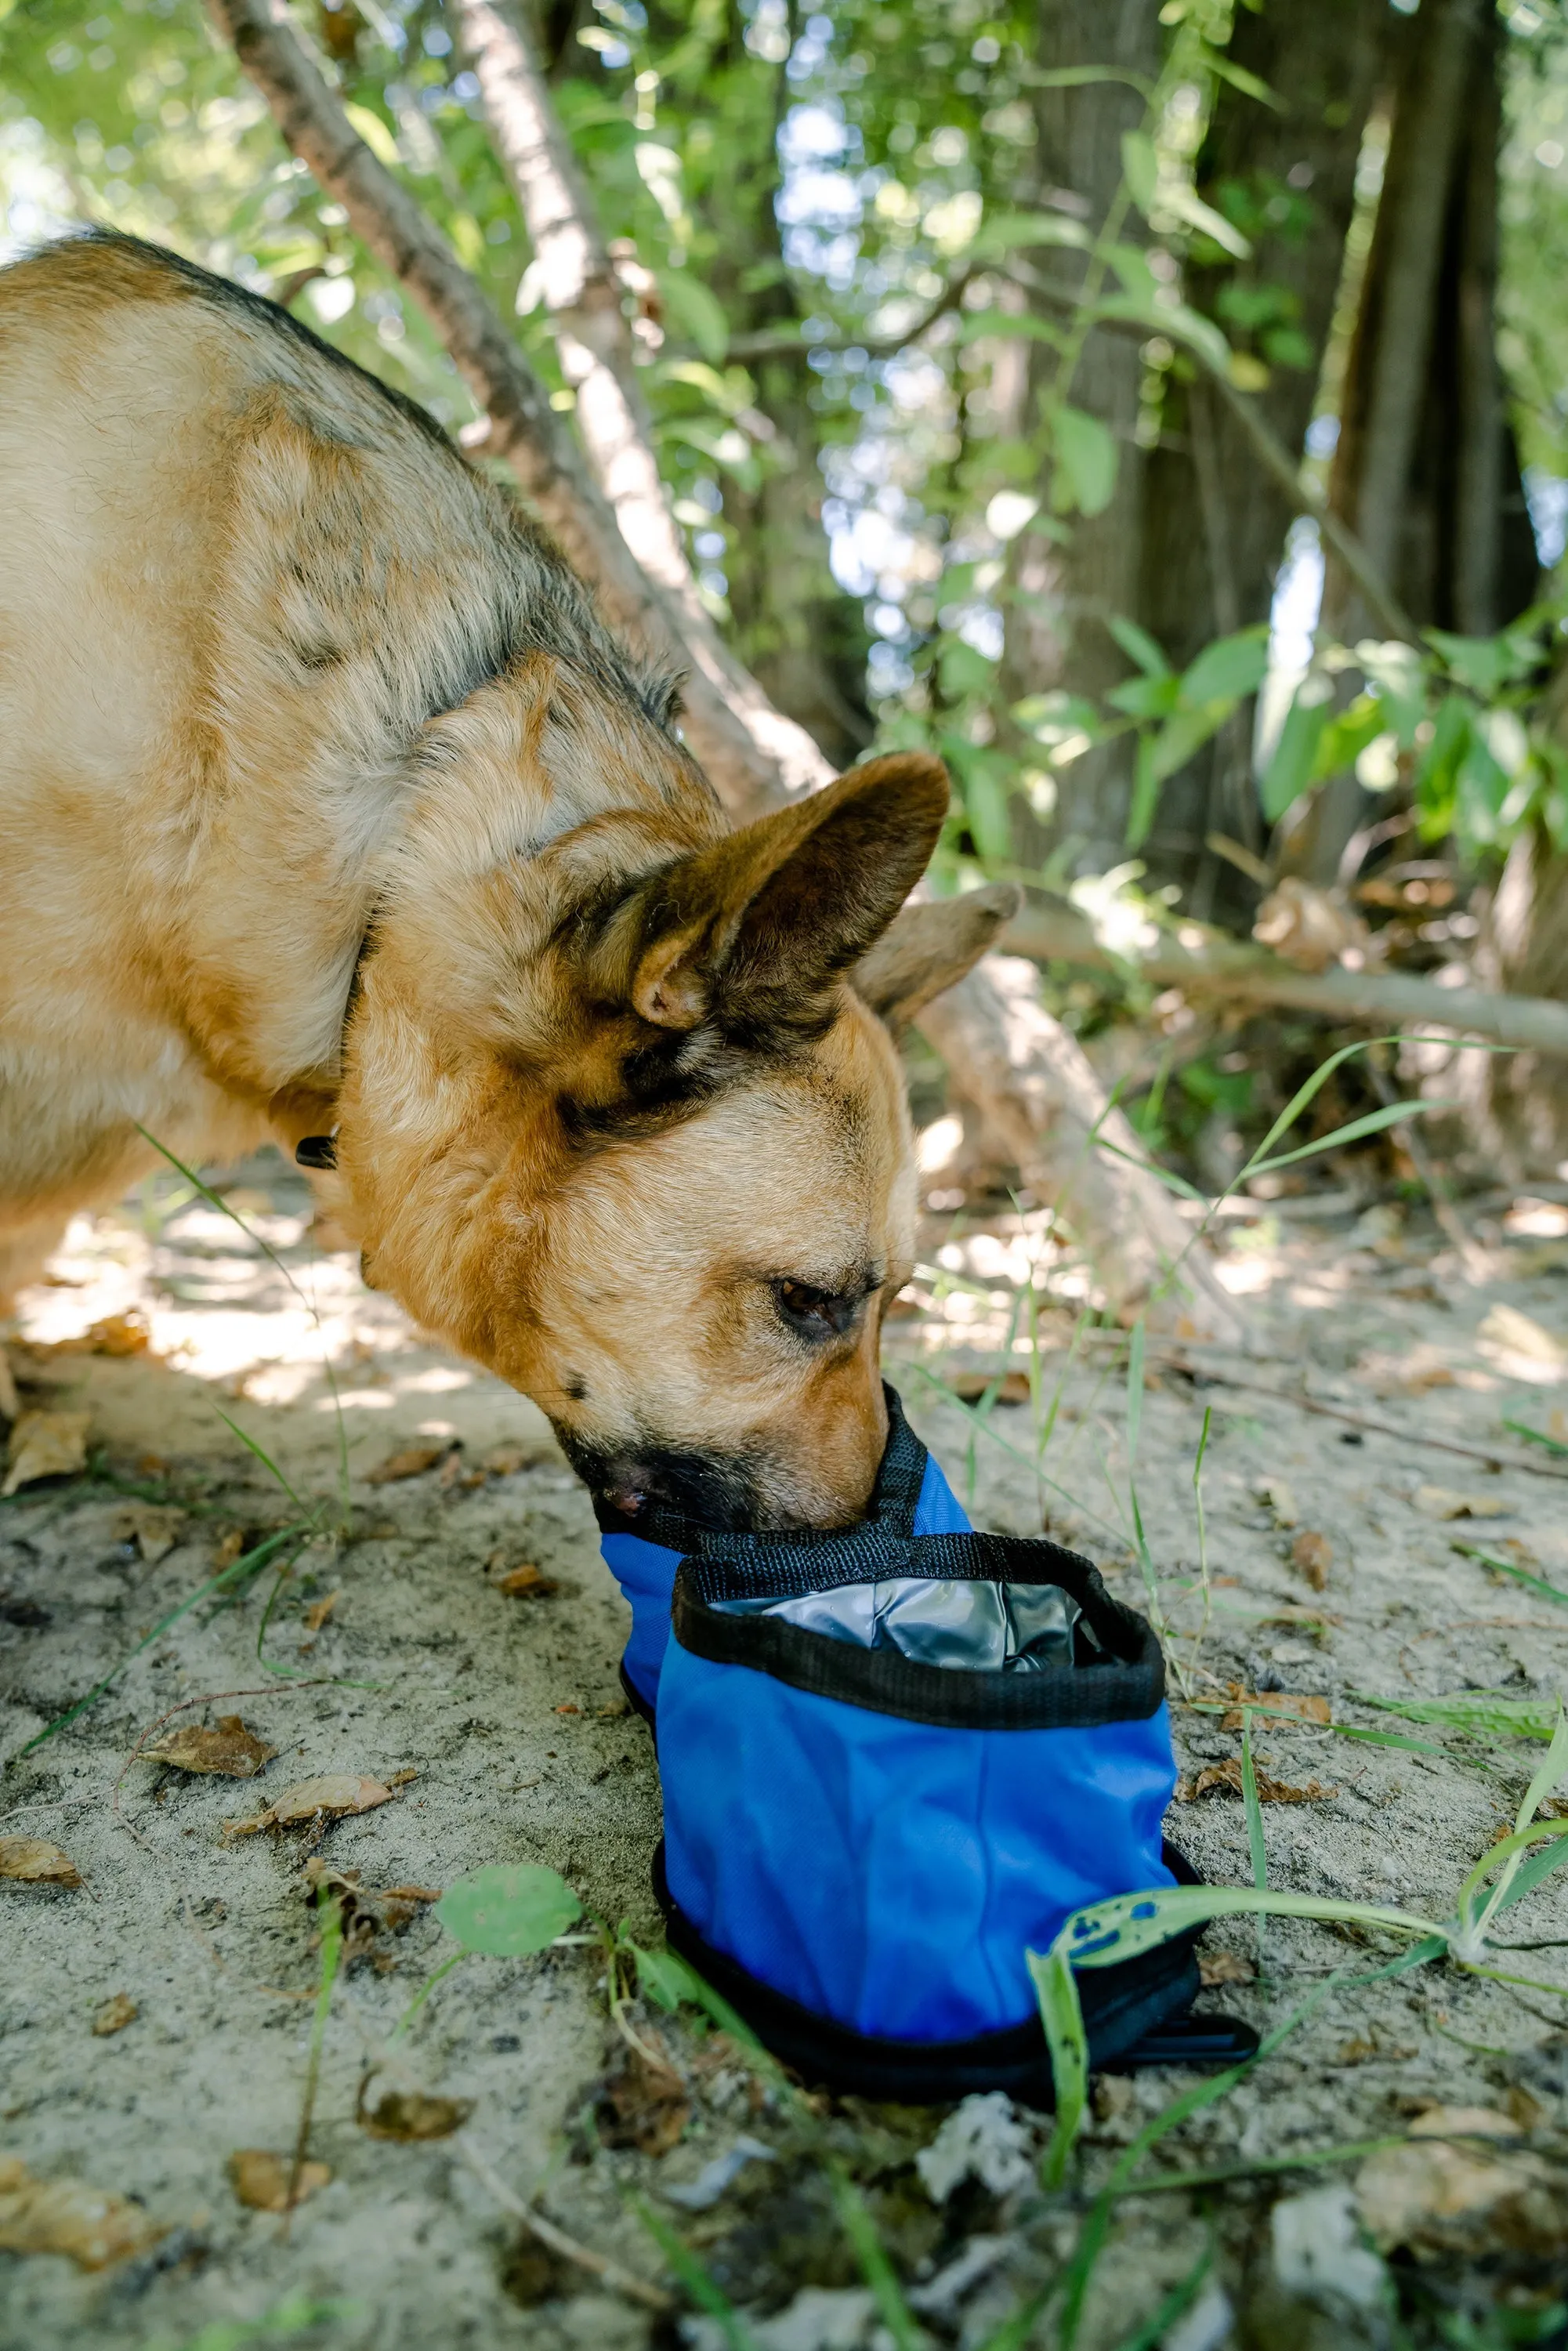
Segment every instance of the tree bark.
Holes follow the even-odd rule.
[[[1139,617],[1144,542],[1145,454],[1136,438],[1143,363],[1136,340],[1099,326],[1088,337],[1069,398],[1101,422],[1116,439],[1119,463],[1114,496],[1099,516],[1072,517],[1071,543],[1060,548],[1028,533],[1014,544],[1003,675],[1009,700],[1060,685],[1098,699],[1126,676],[1130,666],[1105,626],[1111,616]],[[1034,185],[1022,193],[1036,206],[1062,198],[1097,232],[1114,199],[1122,178],[1121,139],[1144,122],[1145,101],[1136,88],[1111,80],[1037,90]],[[1058,842],[1074,842],[1074,872],[1102,872],[1121,859],[1131,787],[1130,764],[1121,747],[1089,751],[1059,776],[1055,811],[1047,823],[1019,803],[1015,820],[1018,861],[1025,867],[1041,866]],[[1038,0],[1035,54],[1046,69],[1113,68],[1153,84],[1162,61],[1159,11],[1149,0]],[[1047,345],[1030,342],[1023,433],[1034,429],[1040,392],[1056,376],[1058,355]],[[1053,275],[1071,287],[1082,272],[1066,251]],[[1127,225],[1128,242],[1138,236],[1135,216]]]
[[[208,0],[214,17],[267,99],[286,140],[348,212],[358,235],[420,301],[492,421],[502,453],[614,622],[665,651],[681,645],[674,602],[637,563],[597,482],[480,290],[415,203],[356,136],[338,99],[299,46],[277,0]],[[963,986],[986,1048],[968,1039],[948,1063],[956,1081],[1014,1150],[1054,1106],[1071,1119],[1082,1109],[1087,1066],[1072,1040],[1037,1004],[1022,1018],[1015,974],[987,959]],[[693,679],[686,731],[727,805],[741,820],[830,778],[831,770],[815,745],[769,704],[753,680],[734,711],[705,667]],[[1103,1191],[1096,1212],[1091,1186],[1081,1185],[1080,1235],[1105,1258],[1107,1284],[1124,1304],[1156,1288],[1167,1258],[1168,1196],[1150,1177],[1137,1176]],[[532,155],[539,217],[574,202],[584,213],[580,239],[557,246],[557,256],[591,257],[596,243],[581,183],[558,167],[548,131],[517,124],[517,153]],[[1189,1319],[1227,1337],[1240,1335],[1242,1320],[1199,1254],[1188,1259]],[[922,1012],[919,1024],[942,1053],[942,1000]],[[705,613],[696,635],[729,661]],[[563,258],[558,283],[572,283]]]
[[[1239,266],[1193,271],[1187,292],[1194,306],[1210,316],[1246,294],[1276,293],[1275,329],[1287,328],[1306,346],[1301,365],[1270,357],[1270,333],[1230,332],[1269,367],[1268,381],[1246,403],[1299,469],[1334,313],[1364,130],[1385,65],[1387,16],[1356,0],[1317,0],[1315,5],[1239,11],[1228,55],[1274,93],[1269,105],[1221,83],[1197,170],[1200,193],[1212,204],[1238,185],[1249,195],[1252,258]],[[1137,615],[1180,666],[1214,636],[1267,621],[1288,528],[1301,502],[1286,485],[1261,471],[1243,418],[1201,374],[1169,381],[1160,443],[1146,461],[1144,567]],[[1166,788],[1150,855],[1162,876],[1198,884],[1195,911],[1205,915],[1231,869],[1201,862],[1203,838],[1217,829],[1260,847],[1260,822],[1251,769],[1250,706]]]

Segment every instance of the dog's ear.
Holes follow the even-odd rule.
[[[991,946],[998,931],[1019,913],[1023,893],[1015,883],[988,885],[952,898],[906,906],[849,975],[856,992],[894,1031],[907,1024],[926,1003],[961,978]]]
[[[826,789],[678,862],[653,879],[619,909],[612,928],[620,935],[627,997],[643,1019],[665,1029],[691,1030],[710,1020],[742,1040],[814,1022],[827,1008],[834,981],[865,955],[892,922],[931,856],[947,807],[946,768],[929,753],[895,753],[863,764]]]

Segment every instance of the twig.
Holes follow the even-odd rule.
[[[964,293],[982,266],[973,262],[957,268],[940,292],[904,329],[879,336],[862,335],[852,338],[832,331],[821,336],[805,336],[798,326],[768,329],[729,339],[727,359],[743,363],[770,358],[805,358],[811,350],[840,350],[855,347],[865,350],[871,358],[893,357],[917,341],[936,323],[960,305]]]
[[[1290,1404],[1306,1412],[1332,1418],[1366,1432],[1389,1436],[1403,1442],[1441,1450],[1482,1462],[1494,1470],[1512,1469],[1559,1479],[1568,1479],[1568,1469],[1529,1458],[1407,1429],[1293,1391],[1265,1386],[1249,1377],[1232,1376],[1173,1352],[1151,1349],[1151,1358],[1165,1367],[1240,1392]]]
[[[460,2150],[463,2158],[502,2209],[523,2224],[549,2251],[602,2279],[607,2285],[646,2308],[663,2314],[674,2309],[674,2297],[632,2273],[611,2257],[593,2251],[563,2231],[510,2189],[486,2159],[465,2144]]]

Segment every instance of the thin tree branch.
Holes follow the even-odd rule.
[[[298,40],[278,0],[208,0],[214,19],[267,100],[287,143],[346,210],[357,235],[421,305],[491,423],[488,445],[503,457],[571,566],[591,585],[608,622],[661,658],[696,662],[686,694],[686,735],[722,797],[735,810],[797,794],[830,778],[831,769],[808,736],[752,690],[760,710],[736,710],[720,660],[700,656],[718,643],[711,623],[695,630],[639,564],[570,433],[550,406],[544,386],[510,340],[486,297],[417,203],[355,132],[338,97]]]
[[[863,349],[872,359],[891,357],[917,341],[944,317],[957,308],[981,265],[971,263],[954,273],[941,293],[903,330],[880,336],[850,338],[837,333],[806,337],[798,327],[768,329],[731,339],[727,348],[727,359],[742,363],[774,357],[804,359],[811,350],[823,349],[836,351],[854,348]]]
[[[506,0],[455,0],[459,39],[476,78],[495,143],[533,246],[544,308],[552,319],[563,372],[576,393],[576,422],[592,475],[610,502],[625,547],[674,608],[684,645],[699,674],[747,738],[765,740],[786,793],[810,790],[831,779],[831,768],[805,731],[777,711],[718,633],[697,590],[659,472],[650,417],[636,374],[622,297],[593,207],[518,11]],[[750,773],[737,776],[738,792],[729,789],[728,767],[703,753],[721,796],[739,813],[758,796]]]

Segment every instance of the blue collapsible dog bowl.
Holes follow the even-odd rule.
[[[1048,1948],[1066,1917],[1086,1903],[1195,1877],[1160,1830],[1176,1779],[1159,1646],[1146,1620],[1111,1597],[1092,1562],[1051,1542],[977,1535],[889,1389],[890,1438],[866,1522],[824,1535],[719,1533],[658,1509],[630,1524],[601,1512],[605,1552],[633,1606],[633,1630],[622,1673],[630,1697],[655,1724],[666,1823],[653,1874],[671,1946],[711,1982],[776,2054],[809,2079],[872,2097],[933,2103],[995,2088],[1040,2105],[1051,2102],[1051,2069],[1023,1954]],[[1226,2017],[1194,2018],[1196,1931],[1079,1981],[1092,2065],[1231,2064],[1257,2046],[1249,2028]]]

